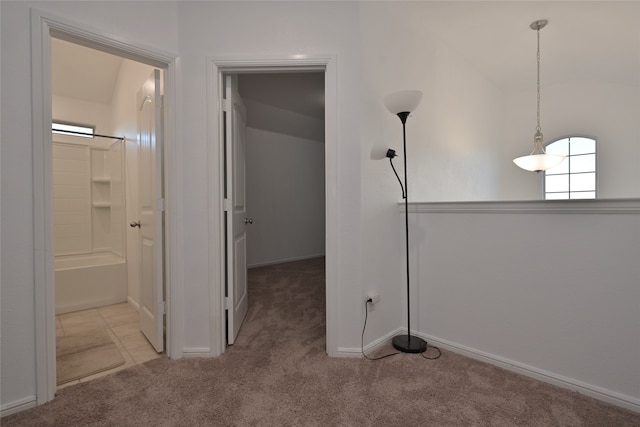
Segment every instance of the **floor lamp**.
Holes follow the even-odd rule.
[[[386,96],[383,101],[384,105],[390,112],[399,117],[402,123],[403,131],[404,186],[393,164],[393,158],[396,157],[395,150],[389,148],[386,153],[386,157],[390,159],[390,163],[402,188],[403,197],[405,205],[406,269],[407,313],[407,334],[395,336],[392,340],[393,347],[399,351],[407,353],[422,353],[426,351],[427,347],[427,342],[420,338],[411,335],[410,320],[410,280],[409,257],[409,232],[408,209],[407,166],[406,133],[406,122],[411,112],[417,108],[422,98],[422,92],[415,90],[406,90],[393,93]]]

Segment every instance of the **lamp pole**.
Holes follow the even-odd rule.
[[[410,112],[401,112],[396,115],[401,119],[403,130],[403,145],[404,157],[403,161],[404,167],[404,187],[405,221],[405,236],[406,258],[406,280],[407,302],[407,336],[397,336],[392,339],[392,343],[395,348],[400,351],[410,353],[421,353],[426,351],[427,347],[427,343],[420,338],[411,336],[410,319],[410,273],[409,250],[409,236],[408,201],[407,157],[406,140],[406,122]]]
[[[387,110],[399,117],[402,123],[403,131],[404,167],[404,186],[393,164],[393,159],[395,156],[395,152],[392,148],[387,150],[386,157],[390,159],[391,166],[402,188],[405,205],[405,237],[406,259],[407,325],[407,334],[400,335],[393,337],[392,342],[394,348],[401,352],[414,353],[424,353],[427,349],[427,343],[423,339],[411,335],[410,318],[410,284],[409,243],[409,232],[407,174],[406,121],[412,111],[419,106],[422,96],[422,92],[415,90],[405,90],[386,95],[383,101]]]

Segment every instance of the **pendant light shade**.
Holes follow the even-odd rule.
[[[537,32],[537,122],[536,131],[534,137],[534,146],[532,152],[527,156],[522,156],[513,160],[516,165],[525,170],[539,172],[552,168],[558,165],[563,161],[565,157],[561,155],[546,154],[543,143],[543,137],[540,125],[540,29],[544,28],[548,22],[547,20],[539,20],[531,23],[530,28]]]
[[[420,104],[423,94],[420,90],[404,90],[402,91],[394,92],[384,97],[383,102],[388,111],[394,114],[397,114],[405,112],[409,113],[415,110]]]
[[[544,154],[532,154],[519,157],[513,160],[516,165],[525,170],[534,172],[538,172],[553,168],[561,163],[565,157],[560,155],[551,155],[546,153]]]
[[[519,157],[513,160],[516,165],[525,170],[538,172],[552,168],[560,164],[564,160],[565,156],[552,154],[546,154],[546,153],[542,144],[543,139],[542,134],[538,129],[534,137],[534,150],[528,155]]]

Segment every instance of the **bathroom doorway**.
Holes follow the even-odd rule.
[[[161,274],[157,285],[148,283],[143,265],[153,259],[154,253],[142,255],[149,246],[141,236],[151,228],[151,236],[157,235],[153,224],[162,224],[161,220],[140,222],[146,199],[141,189],[150,170],[158,171],[156,181],[162,180],[162,162],[155,162],[155,153],[151,153],[153,165],[147,164],[145,173],[140,173],[150,140],[158,144],[157,149],[162,150],[162,137],[148,130],[141,130],[140,122],[146,117],[156,118],[153,111],[145,115],[151,104],[161,105],[163,72],[152,66],[61,39],[51,38],[51,101],[53,122],[62,126],[80,126],[87,131],[59,131],[52,134],[53,207],[52,211],[54,230],[54,277],[56,324],[56,361],[58,386],[72,384],[141,363],[156,357],[163,351],[164,328],[162,307],[155,304],[144,304],[144,300],[164,299]],[[150,317],[160,325],[146,337],[142,334],[149,311],[159,310]],[[159,289],[159,293],[146,297],[145,283]],[[162,254],[162,238],[158,252]]]

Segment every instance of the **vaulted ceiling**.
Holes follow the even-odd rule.
[[[599,80],[622,85],[640,87],[640,1],[560,2],[453,1],[449,2],[421,2],[425,12],[411,18],[406,24],[419,30],[418,36],[435,38],[460,54],[474,68],[505,94],[530,89],[535,81],[535,61],[536,35],[528,25],[538,19],[549,19],[549,25],[541,31],[543,84],[549,85],[570,79]],[[108,104],[122,59],[59,40],[54,40],[52,69],[54,95],[58,95]],[[317,78],[302,75],[287,83],[292,90],[282,90],[282,86],[266,81],[281,78],[261,75],[244,81],[261,103],[268,100],[285,109],[302,110],[313,116],[320,112],[322,84]],[[299,97],[301,88],[307,95]]]
[[[116,84],[120,67],[123,59],[119,57],[54,38],[52,42],[52,92],[54,96],[59,96],[86,101],[104,104],[110,104],[112,95]]]
[[[506,94],[531,88],[531,82],[535,83],[536,57],[536,33],[528,26],[536,20],[547,19],[549,24],[540,31],[543,83],[548,85],[574,79],[597,80],[624,85],[640,86],[640,1],[601,1],[481,1],[423,2],[428,11],[418,18],[425,30],[459,53],[477,70]]]

